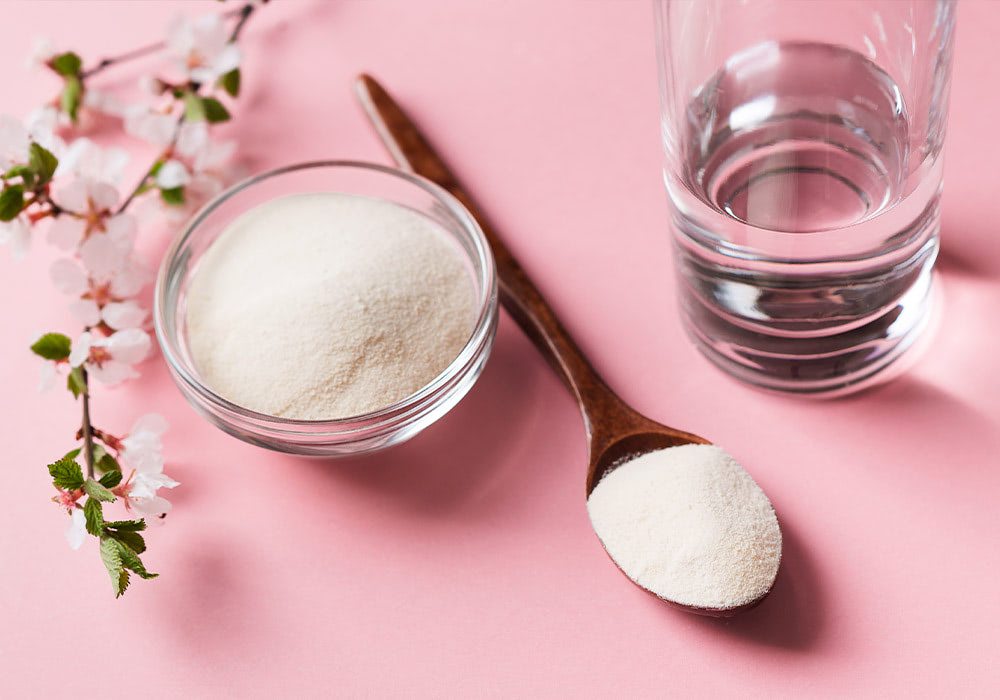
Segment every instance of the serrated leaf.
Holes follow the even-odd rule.
[[[39,184],[45,184],[51,180],[55,172],[58,165],[58,160],[55,155],[37,143],[32,142],[30,146],[29,162],[31,167],[38,176]]]
[[[204,97],[202,102],[205,118],[211,123],[217,123],[227,121],[232,117],[223,104],[217,99],[209,97]]]
[[[139,533],[131,531],[121,531],[106,529],[105,531],[107,535],[117,540],[136,553],[141,555],[146,549],[146,545],[144,539]]]
[[[107,470],[98,480],[99,483],[109,489],[111,489],[121,483],[122,477],[121,471],[115,470]]]
[[[0,195],[0,221],[11,221],[19,215],[24,207],[24,188],[22,184],[14,184],[5,186]]]
[[[204,104],[201,97],[191,92],[184,92],[183,97],[185,106],[184,119],[191,121],[203,121],[206,117]]]
[[[129,575],[123,565],[121,554],[121,545],[115,540],[109,537],[100,537],[100,552],[101,558],[110,576],[114,593],[116,598],[123,594],[129,583]]]
[[[115,540],[118,545],[119,552],[119,556],[123,566],[137,574],[144,579],[156,578],[159,574],[148,572],[145,568],[138,555],[127,545],[118,540]]]
[[[34,353],[48,360],[58,361],[67,359],[71,351],[71,340],[67,336],[57,333],[46,333],[37,340],[30,348]]]
[[[77,448],[72,450],[65,455],[62,459],[67,459],[74,460],[81,452],[83,448]]]
[[[73,394],[76,399],[82,394],[87,393],[87,387],[81,367],[77,367],[72,369],[67,378],[67,387]]]
[[[107,528],[122,531],[143,531],[147,527],[144,519],[137,519],[133,520],[115,521],[105,523]]]
[[[102,505],[100,501],[94,498],[88,498],[84,505],[83,509],[86,520],[86,528],[88,533],[99,537],[104,534],[104,523]]]
[[[51,60],[51,64],[55,71],[64,76],[77,76],[82,68],[82,60],[75,52],[67,52],[57,56]]]
[[[34,189],[35,184],[36,174],[34,170],[31,166],[23,164],[19,164],[13,166],[3,175],[4,179],[10,179],[16,177],[21,177],[24,186],[28,189]]]
[[[48,470],[55,486],[62,489],[71,491],[81,488],[84,484],[84,480],[81,466],[71,458],[65,457],[55,462],[48,465]]]
[[[219,78],[217,84],[223,88],[230,96],[235,97],[239,95],[241,83],[241,76],[239,68],[235,68]]]
[[[160,189],[160,195],[164,202],[173,205],[180,205],[184,203],[185,199],[183,187],[175,187],[177,188]]]
[[[89,496],[98,500],[108,502],[112,502],[116,500],[115,496],[106,488],[97,481],[89,477],[83,484],[84,490]]]
[[[77,121],[78,111],[83,90],[83,85],[79,78],[74,75],[67,78],[60,99],[60,106],[63,112],[67,114],[73,122]]]

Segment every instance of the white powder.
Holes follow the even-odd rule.
[[[216,392],[238,405],[273,416],[310,420],[344,418],[383,408],[422,388],[448,366],[468,341],[475,323],[475,291],[458,251],[435,224],[410,210],[382,200],[338,193],[316,193],[282,197],[259,206],[237,219],[211,244],[197,267],[187,294],[187,335],[193,359],[205,382]]]
[[[733,608],[755,600],[771,588],[780,563],[782,540],[777,518],[767,497],[746,471],[721,448],[713,445],[684,445],[642,455],[612,470],[601,479],[588,499],[588,511],[595,531],[614,561],[634,581],[663,598],[689,606],[709,608]]]

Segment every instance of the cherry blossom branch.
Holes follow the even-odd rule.
[[[160,522],[172,505],[156,493],[159,488],[173,488],[179,484],[164,473],[160,438],[168,425],[155,413],[138,418],[128,433],[113,434],[92,424],[92,378],[111,386],[138,375],[132,367],[146,358],[153,342],[145,327],[148,313],[135,298],[148,281],[145,267],[134,255],[137,220],[125,210],[143,193],[157,189],[167,211],[194,208],[226,184],[224,166],[235,144],[215,143],[208,137],[209,125],[231,119],[221,98],[239,96],[241,51],[234,45],[256,8],[268,0],[256,0],[220,15],[209,15],[195,24],[183,16],[171,24],[168,38],[101,61],[84,71],[82,59],[72,51],[33,58],[63,78],[63,90],[59,99],[36,111],[27,123],[0,113],[0,242],[9,242],[17,258],[23,254],[38,223],[48,221],[47,240],[71,255],[52,264],[51,277],[58,290],[71,296],[70,310],[84,328],[77,341],[61,333],[45,333],[30,348],[42,361],[42,377],[49,385],[60,373],[82,408],[76,447],[47,467],[58,494],[53,500],[71,517],[65,534],[72,549],[79,548],[89,533],[97,538],[116,598],[126,590],[131,574],[153,579],[138,557],[146,548],[141,532],[149,522]],[[185,79],[173,85],[153,75],[154,94],[171,97],[169,104],[116,105],[126,133],[162,147],[158,157],[120,205],[118,182],[126,155],[121,149],[103,149],[84,137],[65,143],[61,137],[75,126],[79,110],[109,111],[116,104],[83,84],[85,80],[113,65],[152,54],[162,48],[174,53],[173,62],[187,71]],[[118,502],[134,520],[105,521],[103,505]],[[222,22],[236,17],[236,24],[228,32]]]
[[[116,56],[102,59],[95,65],[79,74],[82,79],[88,78],[114,65],[150,55],[164,49],[167,45],[165,41],[159,41],[142,47],[128,51]],[[241,26],[253,11],[254,7],[248,4],[242,7],[222,13],[222,17],[227,18],[239,17],[239,24],[230,41],[235,41],[238,36]]]
[[[82,429],[84,443],[83,450],[88,478],[92,479],[94,476],[94,454],[93,427],[90,420],[89,399],[89,380],[87,370],[82,367],[81,372],[83,386],[82,397]]]

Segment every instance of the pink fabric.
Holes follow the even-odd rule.
[[[934,342],[910,374],[884,388],[845,400],[815,404],[754,391],[717,373],[682,338],[675,304],[660,162],[651,10],[647,2],[561,0],[288,2],[265,7],[246,30],[244,90],[232,129],[255,169],[326,157],[389,161],[354,102],[350,80],[361,70],[374,73],[424,126],[613,388],[651,417],[709,437],[737,456],[770,495],[786,533],[785,557],[775,589],[761,607],[730,622],[696,618],[665,607],[629,584],[611,565],[590,527],[584,504],[585,433],[576,408],[542,358],[504,316],[493,356],[477,387],[447,417],[405,446],[365,459],[325,463],[277,455],[241,443],[208,425],[181,399],[157,354],[142,366],[143,383],[95,393],[94,422],[119,433],[150,409],[168,417],[167,473],[181,481],[167,527],[150,532],[146,564],[163,575],[115,601],[93,542],[72,553],[62,540],[66,518],[54,504],[44,465],[70,448],[79,410],[68,395],[38,395],[29,342],[39,331],[75,329],[62,299],[45,280],[55,252],[41,241],[20,265],[0,249],[0,292],[4,311],[2,432],[4,505],[0,510],[0,696],[59,697],[75,688],[100,697],[537,697],[686,696],[809,697],[988,696],[1000,693],[1000,668],[995,663],[1000,517],[1000,372],[996,358],[1000,301],[1000,142],[994,136],[1000,104],[996,33],[1000,2],[966,0],[960,10],[948,151],[940,280],[945,306]],[[34,35],[44,34],[92,59],[126,50],[159,36],[172,12],[220,11],[217,2],[0,2],[5,76],[1,110],[22,114],[56,90],[55,79],[20,70]],[[122,68],[94,82],[134,81],[138,68]],[[155,255],[167,244],[165,235],[151,230],[145,246]]]

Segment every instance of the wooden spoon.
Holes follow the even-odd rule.
[[[627,405],[602,379],[570,336],[535,286],[460,184],[405,113],[371,76],[363,74],[356,79],[355,88],[362,107],[399,167],[433,181],[458,199],[478,221],[492,249],[497,265],[501,302],[508,312],[534,343],[574,396],[584,419],[589,443],[589,461],[586,480],[587,498],[607,471],[638,455],[684,444],[711,444],[705,438],[654,422]],[[727,608],[705,608],[688,606],[664,598],[640,586],[659,599],[690,612],[709,616],[726,617],[758,605],[767,593],[744,605]]]

